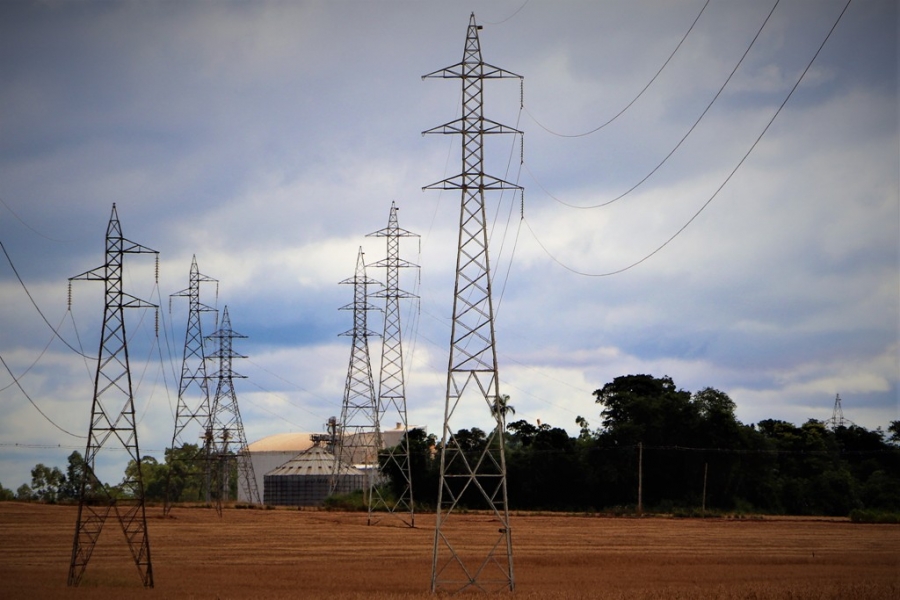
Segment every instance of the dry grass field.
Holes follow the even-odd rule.
[[[149,532],[156,587],[144,591],[116,521],[109,521],[79,589],[65,587],[76,512],[74,507],[0,502],[0,598],[134,598],[175,599],[252,598],[266,599],[311,598],[383,600],[429,598],[433,516],[417,515],[417,529],[409,529],[392,519],[369,527],[363,514],[288,510],[225,510],[220,520],[212,509],[175,507],[170,518],[161,518],[161,507],[149,508]],[[654,599],[892,599],[900,598],[900,526],[868,525],[836,520],[792,519],[734,520],[616,519],[587,516],[519,515],[512,519],[517,598],[649,600]],[[459,515],[475,523],[481,517]]]

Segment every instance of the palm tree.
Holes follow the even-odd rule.
[[[501,427],[501,431],[505,431],[505,422],[507,414],[515,415],[516,412],[514,407],[509,404],[510,396],[505,394],[497,397],[491,408],[491,412],[497,421],[499,426]]]

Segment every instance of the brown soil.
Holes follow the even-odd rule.
[[[253,598],[408,599],[429,597],[434,516],[420,514],[413,530],[392,517],[367,527],[365,514],[287,510],[225,510],[220,519],[212,509],[177,507],[164,519],[158,507],[149,508],[149,532],[155,589],[144,590],[117,523],[109,520],[79,588],[66,588],[76,512],[76,507],[0,502],[0,598],[156,598],[160,599]],[[862,525],[840,520],[793,519],[707,520],[600,518],[591,516],[519,515],[512,518],[516,598],[680,599],[689,600],[755,598],[762,600],[839,598],[860,599],[900,598],[900,527],[893,525]],[[457,522],[477,523],[479,518],[456,515]]]

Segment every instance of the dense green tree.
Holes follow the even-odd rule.
[[[409,470],[414,503],[418,506],[434,507],[438,485],[438,468],[436,464],[436,440],[433,434],[427,434],[424,429],[412,429],[407,432],[409,451]],[[406,480],[401,473],[398,461],[390,460],[386,452],[379,457],[382,471],[388,478],[390,487],[394,497],[400,497],[403,493],[406,486]]]
[[[156,501],[163,501],[165,498],[166,477],[168,470],[167,466],[159,463],[154,457],[147,455],[141,458],[141,474],[145,500]],[[137,476],[137,464],[135,460],[130,460],[126,468],[124,481],[134,481]]]
[[[81,454],[77,451],[73,451],[68,457],[67,462],[67,466],[64,481],[59,490],[59,499],[71,501],[77,500],[81,491],[82,482],[86,474],[86,464]]]
[[[520,420],[506,426],[510,432],[507,459],[508,493],[512,509],[576,509],[584,505],[585,497],[579,490],[580,468],[575,440],[564,430],[545,423],[536,425]]]
[[[580,415],[576,420],[580,432],[573,438],[563,429],[519,419],[506,425],[505,436],[510,507],[516,509],[599,510],[636,505],[639,461],[642,457],[643,503],[647,510],[668,510],[679,507],[698,508],[704,502],[710,509],[759,511],[775,513],[845,515],[855,508],[900,511],[900,422],[894,421],[887,429],[889,436],[857,426],[828,428],[823,422],[811,419],[800,425],[768,418],[755,425],[744,425],[735,416],[736,403],[725,393],[708,387],[692,394],[678,388],[670,377],[629,375],[617,377],[593,393],[595,402],[601,405],[601,427],[593,431],[588,420]],[[440,443],[422,433],[411,443],[411,459],[416,469],[413,477],[416,501],[434,503],[440,474]],[[489,441],[485,432],[476,428],[458,430],[452,442],[461,452],[448,467],[448,473],[465,473],[464,460],[476,460]],[[460,503],[470,508],[482,508],[483,500],[471,488]]]
[[[4,488],[0,483],[0,501],[9,501],[15,499],[15,494],[12,490]]]
[[[185,444],[179,448],[167,448],[165,452],[165,468],[158,470],[151,469],[148,474],[151,478],[153,499],[165,499],[165,485],[168,480],[170,500],[177,502],[202,501],[205,496],[204,468],[206,457],[201,448],[195,444]],[[145,479],[145,496],[147,492],[148,483]],[[162,484],[158,481],[162,476]]]
[[[34,496],[33,492],[31,488],[28,484],[23,483],[19,487],[16,492],[16,499],[20,501],[30,501],[34,500]]]
[[[43,502],[54,503],[58,500],[60,489],[65,485],[65,477],[58,467],[49,467],[39,462],[31,471],[32,480],[31,487],[34,498]]]
[[[889,441],[896,444],[900,444],[900,420],[891,421],[891,422],[888,428],[889,435],[888,440]]]
[[[655,506],[666,501],[700,495],[702,488],[703,460],[701,456],[674,451],[672,447],[696,447],[701,423],[700,405],[693,402],[690,392],[678,389],[670,377],[657,378],[650,375],[643,374],[617,377],[593,393],[597,403],[602,404],[602,429],[596,443],[601,453],[600,460],[614,460],[621,464],[625,472],[598,474],[597,482],[606,489],[596,490],[598,503],[631,504],[636,502],[638,464],[640,455],[643,479],[643,502],[645,506]]]

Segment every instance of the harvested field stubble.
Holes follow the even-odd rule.
[[[75,507],[4,502],[0,504],[0,598],[194,598],[315,598],[380,600],[429,598],[434,516],[417,515],[417,529],[408,529],[389,517],[376,526],[367,526],[365,514],[286,510],[224,510],[221,520],[212,509],[175,507],[170,518],[161,518],[161,508],[149,508],[149,531],[156,588],[143,591],[117,522],[109,520],[79,589],[65,587],[76,512]],[[838,521],[800,519],[730,520],[619,519],[555,515],[517,515],[512,520],[517,598],[644,600],[758,599],[762,600],[839,598],[852,600],[900,598],[900,528],[896,525],[867,525]]]

